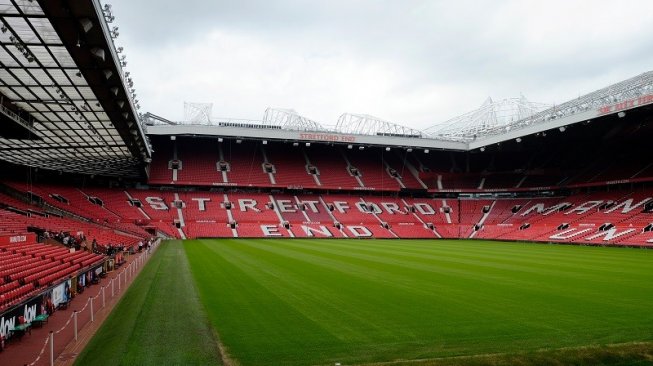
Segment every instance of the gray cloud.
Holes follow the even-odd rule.
[[[525,95],[536,102],[557,103],[651,69],[653,62],[653,37],[647,36],[653,20],[653,4],[649,1],[629,1],[627,8],[610,1],[409,1],[291,1],[145,1],[113,0],[114,10],[121,33],[118,43],[124,46],[144,109],[175,119],[182,118],[183,100],[214,102],[214,116],[260,118],[266,106],[295,108],[301,113],[324,123],[333,123],[341,112],[367,113],[422,129],[479,106],[488,95],[498,98]]]

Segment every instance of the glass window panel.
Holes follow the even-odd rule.
[[[46,44],[61,44],[61,41],[58,35],[47,18],[31,18],[30,21],[38,34],[41,38]]]
[[[12,3],[11,0],[0,0],[0,14],[17,14],[19,13]]]
[[[14,69],[13,72],[14,76],[18,79],[20,83],[27,85],[38,85],[38,81],[34,79],[30,73],[29,73],[24,69]]]
[[[50,46],[49,48],[52,53],[59,63],[61,67],[76,67],[76,65],[72,58],[65,47],[61,46]]]
[[[31,0],[16,0],[16,3],[23,13],[27,15],[42,15],[44,14],[40,6],[37,1]]]
[[[7,48],[7,49],[3,47],[1,48],[0,49],[0,62],[6,67],[14,67],[23,66],[13,58],[12,57]],[[13,49],[13,46],[6,46],[8,47],[12,47]]]
[[[6,69],[0,69],[0,80],[4,83],[8,85],[18,85],[18,80]]]
[[[88,85],[87,84],[87,83],[83,76],[76,76],[79,71],[78,69],[65,69],[65,72],[68,76],[70,80],[72,80],[73,85],[84,86]]]
[[[50,69],[49,68],[48,73],[50,77],[49,79],[51,80],[53,79],[56,84],[60,86],[70,86],[71,84],[66,74],[60,69]]]
[[[18,36],[23,43],[40,43],[38,39],[27,23],[23,18],[17,17],[8,17],[3,19],[9,24],[9,27],[13,29],[14,34]]]
[[[54,60],[50,55],[47,50],[44,46],[29,46],[29,48],[32,53],[40,63],[42,65],[45,67],[53,67],[58,66]]]

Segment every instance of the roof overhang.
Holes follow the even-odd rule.
[[[566,127],[580,123],[605,119],[610,116],[624,117],[628,111],[653,105],[653,72],[649,71],[571,100],[559,105],[543,109],[520,99],[517,108],[519,119],[489,120],[483,113],[493,115],[497,113],[495,104],[486,102],[482,108],[455,119],[443,129],[432,128],[433,132],[418,131],[367,115],[343,113],[335,128],[327,128],[298,114],[293,110],[267,109],[263,121],[245,121],[239,120],[207,121],[203,124],[189,123],[177,123],[157,118],[148,120],[151,135],[196,135],[241,138],[334,143],[464,151],[469,151],[511,140],[521,141],[522,137],[539,134],[546,131],[558,129],[562,132]]]
[[[375,135],[344,134],[336,132],[326,132],[296,131],[271,128],[240,127],[228,126],[180,125],[157,125],[148,127],[148,135],[191,136],[209,136],[239,139],[246,139],[308,142],[361,145],[393,147],[404,147],[440,150],[467,150],[467,143],[463,142],[440,140],[417,137],[407,137]]]
[[[598,109],[585,111],[531,125],[509,127],[501,133],[490,135],[471,141],[459,141],[441,140],[423,137],[409,137],[378,135],[345,134],[340,132],[308,131],[299,131],[283,129],[279,127],[270,126],[260,127],[256,124],[246,127],[239,127],[235,124],[226,126],[212,125],[163,124],[148,126],[148,135],[157,136],[208,136],[238,139],[326,143],[409,148],[458,151],[469,151],[495,144],[537,134],[542,132],[564,128],[575,124],[598,120],[604,117],[618,115],[642,107],[653,104],[653,95],[645,95],[634,99],[599,107]]]
[[[151,156],[151,151],[127,87],[118,56],[99,1],[95,0],[80,1],[42,0],[37,1],[11,0],[0,4],[0,93],[2,97],[1,110],[4,121],[11,122],[19,132],[0,138],[0,159],[21,165],[76,173],[140,177],[146,174],[144,161]]]
[[[471,150],[506,141],[508,141],[551,130],[565,128],[580,123],[596,120],[605,117],[617,115],[624,116],[629,111],[649,105],[653,104],[653,94],[647,94],[641,96],[614,103],[601,106],[595,109],[576,113],[564,116],[560,118],[555,118],[536,124],[526,125],[522,127],[518,126],[512,126],[500,134],[486,136],[469,142],[467,150]]]

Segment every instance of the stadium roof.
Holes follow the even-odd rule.
[[[203,120],[194,120],[190,122],[173,122],[159,118],[148,118],[144,121],[151,126],[149,130],[152,135],[210,135],[239,138],[290,140],[294,141],[365,144],[396,147],[457,150],[466,151],[549,130],[556,129],[608,115],[624,113],[628,110],[653,103],[653,71],[642,74],[561,104],[552,106],[530,102],[524,97],[494,101],[489,99],[478,109],[423,131],[413,129],[364,114],[342,114],[335,126],[326,126],[303,116],[290,109],[267,109],[261,121],[225,119],[210,119],[205,112]]]
[[[482,137],[503,126],[507,126],[518,121],[528,118],[550,106],[540,103],[529,102],[523,95],[519,98],[504,99],[497,102],[488,97],[480,108],[431,127],[425,130],[430,136],[438,136],[463,141],[472,140],[478,137]]]
[[[626,111],[647,105],[653,104],[653,71],[649,71],[628,79],[571,100],[506,124],[487,129],[479,136],[462,135],[468,140],[471,149],[525,136],[582,122],[586,122],[596,118],[614,114],[625,115]]]
[[[113,21],[109,8],[102,9],[99,0],[78,1],[46,0],[0,0],[0,118],[2,125],[0,132],[0,159],[27,166],[78,173],[124,176],[141,176],[145,173],[144,164],[151,156],[149,144],[140,123],[128,80],[125,76],[113,39],[117,34],[116,30],[110,30],[106,20]]]

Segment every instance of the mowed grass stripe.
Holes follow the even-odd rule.
[[[538,287],[541,291],[550,286],[552,291],[557,291],[556,281],[577,281],[586,290],[598,295],[606,291],[604,277],[609,278],[614,291],[620,291],[629,292],[636,289],[644,291],[650,289],[650,285],[642,282],[640,276],[642,269],[637,270],[627,264],[613,261],[609,263],[594,266],[582,265],[574,266],[570,264],[562,265],[540,257],[519,260],[511,259],[505,255],[500,258],[478,254],[474,256],[467,255],[461,259],[458,253],[444,256],[440,253],[432,254],[422,251],[418,254],[413,251],[403,252],[403,245],[395,243],[396,251],[381,250],[377,251],[367,247],[361,251],[358,247],[347,249],[347,256],[352,256],[363,259],[374,260],[378,257],[381,262],[390,265],[401,265],[406,262],[410,267],[420,263],[429,270],[435,271],[439,269],[443,273],[464,277],[470,275],[474,277],[479,273],[483,273],[484,280],[493,284],[500,283],[531,287],[532,281],[538,277],[541,281]],[[311,250],[341,255],[338,248],[315,246],[310,246]],[[650,251],[637,250],[644,256],[651,254]],[[588,293],[577,293],[570,295],[587,297]],[[614,251],[614,248],[597,248],[606,251]],[[293,244],[303,246],[300,242],[293,241]],[[585,286],[594,281],[595,286]],[[437,246],[439,242],[433,241],[433,245]],[[477,243],[468,243],[473,247]],[[472,270],[464,270],[465,266]],[[487,268],[481,272],[482,267]],[[437,262],[438,266],[433,265]],[[485,246],[494,244],[490,243]]]
[[[438,273],[448,275],[450,272],[460,279],[468,279],[472,286],[478,287],[478,281],[485,281],[487,288],[492,294],[497,292],[496,286],[509,286],[508,290],[512,290],[520,284],[508,277],[509,283],[499,282],[494,279],[488,280],[486,277],[490,274],[488,269],[493,270],[492,266],[486,269],[484,264],[475,263],[477,267],[480,265],[484,278],[474,275],[469,275],[475,271],[479,273],[478,268],[471,267],[471,270],[461,271],[454,266],[450,266],[444,270],[440,269]],[[368,261],[368,269],[373,266],[380,270],[387,270],[397,264],[397,260],[398,254],[395,254],[390,261],[373,262],[369,261],[369,256],[363,260]],[[418,273],[411,273],[406,278],[410,283],[414,290],[427,289],[427,285],[413,280],[422,276]],[[561,294],[559,290],[554,285],[553,290],[550,296],[563,296],[577,297],[579,301],[595,298],[577,294]],[[531,293],[530,297],[537,298],[537,292],[541,292],[541,284],[537,289],[530,286],[523,286],[522,290]],[[417,269],[429,271],[431,269],[421,263],[411,267],[410,264],[403,263],[404,269],[409,270]],[[560,314],[550,314],[556,308],[552,307],[541,315],[562,318],[562,316],[568,313],[567,309],[563,309]],[[454,296],[456,291],[466,290],[461,281],[457,281],[456,288],[446,292]],[[277,245],[277,251],[286,251],[279,248],[285,248],[289,246],[298,246],[296,241],[284,243],[283,247]],[[492,311],[491,305],[484,305],[478,311],[485,313]],[[556,278],[551,277],[543,279],[542,284],[556,283]],[[394,282],[402,275],[397,272],[391,276],[376,276],[391,278]],[[295,252],[286,252],[289,257],[297,258],[303,256]],[[351,254],[351,250],[339,258],[340,261],[348,261],[346,256]],[[475,296],[478,300],[482,300],[482,293],[477,291]],[[530,322],[532,317],[529,313],[527,318],[522,322]],[[270,242],[260,244],[265,250]],[[506,313],[505,308],[495,310],[501,313]],[[618,291],[622,287],[617,287],[612,291]],[[570,273],[564,273],[561,277],[570,275]],[[587,306],[589,307],[597,304],[588,303]],[[332,262],[328,264],[332,266],[338,262]],[[580,315],[586,314],[581,312]]]
[[[218,330],[222,339],[230,341],[223,343],[231,356],[236,357],[242,365],[259,364],[272,364],[275,360],[286,359],[299,360],[298,364],[305,364],[297,351],[318,344],[328,348],[330,344],[335,344],[339,347],[345,346],[342,342],[323,329],[320,325],[306,319],[276,294],[269,291],[250,275],[250,269],[235,265],[238,261],[234,257],[212,250],[215,246],[215,241],[186,241],[185,247],[200,294],[211,320]],[[271,341],[275,349],[269,349]]]
[[[181,242],[173,241],[163,243],[131,285],[111,314],[76,361],[77,365],[222,365],[214,332],[200,302]]]
[[[492,352],[503,352],[544,347],[557,347],[651,339],[653,322],[646,309],[652,304],[653,282],[651,257],[648,252],[603,248],[436,241],[238,240],[187,242],[185,246],[193,272],[210,317],[233,356],[244,365],[282,364],[295,365],[341,362],[366,362]],[[619,275],[620,265],[630,270]],[[573,266],[575,256],[580,265]]]
[[[371,242],[373,248],[388,248],[394,251],[439,253],[443,252],[452,257],[459,257],[476,256],[480,254],[492,258],[518,261],[536,258],[541,261],[548,261],[552,263],[570,263],[576,265],[583,263],[587,263],[591,265],[600,264],[612,264],[615,260],[630,265],[623,268],[627,271],[630,266],[646,265],[637,256],[633,256],[631,251],[635,251],[644,255],[653,255],[650,251],[639,249],[625,249],[617,253],[609,248],[571,246],[565,251],[558,250],[558,245],[550,245],[527,243],[501,243],[500,248],[493,246],[494,241],[440,240],[433,240],[435,247],[424,247],[423,241],[408,243],[402,240],[398,243],[394,240],[376,240]],[[594,252],[591,256],[586,255],[588,251]],[[368,245],[362,244],[361,249],[368,247]],[[340,245],[348,245],[346,240]],[[524,251],[524,245],[530,248]]]
[[[299,241],[293,241],[285,246],[301,249],[315,253],[334,254],[333,258],[346,258],[350,256],[364,260],[377,261],[386,265],[393,265],[414,267],[421,265],[424,270],[435,271],[461,277],[471,276],[478,280],[479,269],[483,269],[483,279],[493,284],[498,282],[508,284],[531,286],[533,279],[538,276],[541,280],[538,288],[543,289],[548,286],[557,292],[556,281],[577,281],[587,289],[600,296],[606,290],[603,285],[605,276],[610,279],[610,283],[614,285],[612,291],[622,291],[629,292],[636,289],[645,290],[650,289],[650,284],[642,283],[640,276],[642,269],[635,270],[633,265],[630,271],[625,270],[629,265],[614,261],[592,267],[586,265],[580,266],[574,266],[570,264],[561,265],[541,257],[525,260],[506,259],[505,255],[498,259],[493,256],[478,254],[474,256],[468,255],[462,258],[457,253],[444,256],[440,253],[436,254],[430,254],[426,251],[422,251],[418,254],[413,251],[409,252],[403,252],[404,246],[400,242],[394,241],[396,250],[390,251],[385,249],[376,251],[372,248],[366,248],[362,250],[357,245],[354,249],[349,241],[349,248],[341,247],[306,245]],[[650,255],[650,251],[636,250],[643,256]],[[604,251],[614,251],[614,248],[598,248]],[[597,286],[584,286],[593,281]],[[439,245],[434,240],[431,247]],[[469,243],[470,247],[479,243]],[[346,249],[346,254],[339,249]],[[471,270],[463,270],[467,266]],[[521,279],[526,274],[526,280]],[[585,294],[571,294],[576,296]]]
[[[303,257],[306,253],[319,253],[323,255],[319,259],[329,258],[333,260],[323,265],[335,266],[339,263],[358,263],[365,262],[366,267],[359,267],[357,272],[362,272],[366,275],[375,275],[380,278],[387,277],[394,281],[401,280],[400,275],[388,276],[384,272],[396,266],[409,270],[436,272],[440,275],[447,275],[461,279],[469,279],[472,286],[477,287],[479,281],[484,281],[491,287],[498,286],[521,287],[525,290],[542,292],[548,288],[557,296],[563,295],[585,299],[594,299],[587,293],[580,293],[560,294],[555,282],[577,280],[583,285],[587,285],[588,277],[596,284],[604,284],[603,280],[595,278],[598,274],[582,270],[553,271],[533,265],[526,267],[522,265],[518,266],[497,265],[490,261],[479,258],[474,261],[465,260],[461,261],[439,256],[411,257],[409,261],[400,259],[407,256],[395,252],[392,256],[366,255],[355,254],[356,250],[350,250],[346,252],[335,252],[324,246],[318,247],[314,246],[304,247],[300,242],[294,241],[280,246],[276,245],[276,252],[284,251],[288,257],[295,258]],[[419,290],[424,285],[414,282],[415,274],[411,273],[402,278],[409,285]],[[630,285],[621,282],[612,288],[613,292],[623,291],[627,293],[634,289],[626,288]],[[596,289],[590,286],[592,291],[600,295],[605,291],[605,286],[597,286]],[[450,291],[467,291],[458,280],[456,288]],[[540,279],[540,285],[535,289],[531,287],[533,279]],[[260,249],[265,250],[274,250],[262,242]],[[528,275],[526,280],[520,279],[524,275]],[[375,268],[378,272],[372,272],[370,268]],[[297,249],[288,251],[288,247]],[[484,274],[480,278],[479,273]],[[520,273],[525,271],[529,273]]]
[[[404,241],[388,240],[376,240],[370,242],[375,245],[371,246],[363,244],[352,247],[351,241],[343,241],[339,244],[332,244],[333,247],[347,248],[351,251],[378,253],[384,252],[401,255],[413,254],[420,255],[427,254],[434,255],[445,254],[450,258],[480,258],[489,259],[501,263],[518,263],[531,262],[544,265],[563,266],[571,266],[575,268],[583,268],[586,262],[588,268],[601,271],[610,271],[616,273],[639,273],[642,267],[646,267],[648,263],[632,255],[631,251],[635,251],[644,256],[653,254],[648,250],[625,248],[620,253],[616,253],[612,248],[571,246],[566,252],[557,250],[558,245],[538,245],[519,243],[502,243],[501,248],[495,248],[492,241],[442,241],[436,240],[430,241],[434,246],[423,246],[424,241],[419,241],[415,244],[411,244]],[[587,256],[587,250],[594,251],[593,255]],[[626,266],[613,267],[615,262]],[[523,246],[528,246],[530,250],[524,250]]]
[[[343,254],[342,248],[346,250],[347,255],[363,258],[367,255],[371,258],[377,257],[389,261],[400,262],[403,257],[410,261],[421,260],[438,259],[443,262],[450,262],[454,264],[467,264],[499,269],[506,268],[534,273],[548,272],[555,273],[559,270],[565,275],[569,275],[569,269],[582,275],[584,279],[593,279],[597,271],[604,272],[609,275],[637,274],[641,273],[641,269],[632,264],[625,266],[615,266],[615,258],[607,262],[592,262],[588,265],[580,265],[574,262],[555,259],[543,258],[542,255],[519,256],[523,249],[519,247],[513,248],[511,252],[500,255],[482,253],[462,253],[456,249],[454,253],[448,246],[444,251],[439,247],[439,241],[430,241],[431,245],[424,245],[423,241],[420,250],[413,250],[404,246],[402,242],[394,241],[393,246],[375,247],[352,245],[352,241],[327,246],[311,245],[305,241],[297,240],[285,245],[290,248],[304,248],[317,252]],[[479,243],[467,243],[471,246],[479,245]],[[645,255],[650,251],[638,251]],[[615,250],[608,248],[599,248],[605,250]],[[589,273],[585,269],[590,269],[593,271]],[[492,245],[492,243],[486,243],[485,246]],[[640,259],[640,265],[645,266]]]

